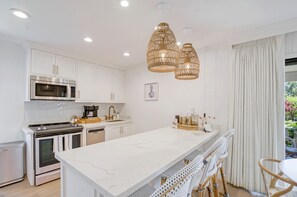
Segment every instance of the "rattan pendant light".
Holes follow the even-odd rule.
[[[148,70],[152,71],[153,72],[174,72],[177,68],[178,64],[179,50],[178,46],[177,46],[175,37],[168,24],[164,22],[159,24],[152,35],[148,45],[147,54],[147,60]]]
[[[181,80],[191,80],[196,79],[199,77],[200,65],[199,59],[197,54],[195,50],[190,43],[185,43],[181,49],[180,48],[179,57],[179,62],[177,70],[175,72],[175,78]]]

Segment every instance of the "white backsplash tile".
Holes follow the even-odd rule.
[[[116,111],[121,113],[122,107],[123,109],[124,104],[110,104],[80,103],[60,101],[32,101],[30,102],[25,102],[25,112],[24,116],[25,122],[33,124],[35,123],[46,122],[58,122],[69,121],[71,117],[71,116],[76,115],[80,117],[83,115],[83,110],[84,110],[83,106],[88,105],[86,106],[95,105],[99,105],[98,117],[99,116],[109,115],[108,114],[108,109],[111,105],[115,106]]]

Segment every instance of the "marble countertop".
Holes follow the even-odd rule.
[[[219,132],[215,131],[210,133],[206,133],[199,131],[188,131],[166,127],[126,137],[75,149],[69,151],[56,153],[56,157],[62,164],[65,167],[73,170],[97,189],[106,196],[127,196],[154,179],[197,148],[216,136]]]
[[[105,121],[97,123],[94,123],[82,124],[85,129],[93,128],[97,127],[108,126],[119,125],[123,124],[132,123],[132,120],[125,120],[121,121],[111,122]]]

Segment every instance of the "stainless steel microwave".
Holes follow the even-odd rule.
[[[76,82],[72,80],[70,80],[55,78],[39,76],[32,75],[31,77],[30,75],[30,99],[33,100],[57,100],[70,101],[74,101],[76,97]]]

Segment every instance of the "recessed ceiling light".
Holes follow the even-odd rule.
[[[84,40],[85,42],[89,42],[90,43],[94,41],[89,37],[85,37]]]
[[[179,42],[175,43],[179,46],[181,45],[181,42]]]
[[[25,19],[30,18],[30,15],[27,13],[21,10],[13,8],[11,8],[10,11],[16,16],[20,18]]]
[[[129,5],[129,1],[127,0],[121,0],[120,3],[122,7],[128,7]]]
[[[130,54],[129,52],[126,52],[122,54],[127,57],[131,55]]]

